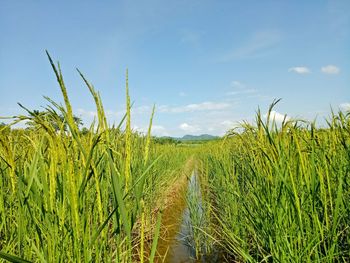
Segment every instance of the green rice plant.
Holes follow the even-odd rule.
[[[208,219],[207,214],[204,212],[209,209],[204,206],[208,203],[203,202],[203,197],[201,189],[200,180],[196,167],[192,174],[189,178],[189,183],[187,191],[186,200],[187,207],[188,211],[188,215],[187,222],[189,231],[187,239],[188,245],[194,252],[194,255],[196,259],[204,258],[211,253],[211,245],[214,241],[209,238],[208,240],[209,229],[208,229],[210,225]]]
[[[141,259],[148,260],[148,255],[154,256],[154,250],[147,251],[148,246],[144,245],[140,255],[134,250],[141,243],[147,244],[145,233],[152,237],[153,247],[157,247],[159,231],[149,226],[159,218],[159,212],[152,212],[161,202],[163,188],[172,182],[167,178],[177,179],[173,171],[179,171],[187,156],[171,146],[159,146],[152,141],[151,134],[153,111],[147,136],[136,133],[131,130],[131,108],[127,83],[126,87],[127,113],[116,128],[108,126],[100,96],[89,81],[78,71],[89,90],[95,102],[98,119],[92,123],[87,133],[82,133],[74,120],[73,110],[59,64],[55,64],[49,55],[47,54],[63,96],[64,106],[46,97],[48,104],[44,113],[30,110],[21,105],[27,114],[14,117],[11,124],[0,130],[0,251],[0,257],[14,262],[36,261],[45,262],[84,262],[99,261],[130,262]],[[30,128],[25,130],[17,129],[9,129],[11,125],[25,120],[31,124]],[[140,221],[142,222],[143,235],[137,235]],[[126,119],[126,128],[122,128]]]
[[[231,261],[254,262],[348,262],[350,247],[349,239],[350,215],[348,206],[350,195],[349,189],[350,171],[349,147],[350,139],[349,127],[350,119],[349,113],[333,114],[328,121],[328,128],[316,129],[316,124],[290,120],[279,125],[270,117],[264,122],[258,110],[255,126],[244,124],[242,133],[232,133],[221,143],[207,147],[201,152],[202,167],[201,172],[208,181],[209,202],[212,208],[212,223],[217,226],[215,232]],[[270,108],[270,113],[274,104]]]

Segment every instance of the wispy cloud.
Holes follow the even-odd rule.
[[[245,88],[245,84],[243,84],[239,81],[235,80],[231,82],[230,86],[234,88]]]
[[[139,106],[131,109],[132,113],[136,114],[140,114],[151,113],[152,109],[152,107],[148,105],[142,105],[144,106]]]
[[[350,8],[349,1],[328,1],[328,6],[329,18],[330,26],[333,32],[332,37],[338,40],[343,39],[349,36],[350,19],[349,6]]]
[[[230,86],[232,90],[226,93],[226,95],[232,95],[249,94],[255,93],[258,91],[255,89],[249,88],[244,84],[239,81],[235,80],[236,81],[232,81]]]
[[[231,129],[235,127],[239,126],[239,123],[231,120],[225,120],[220,123],[220,124],[224,129],[225,130]]]
[[[153,125],[152,124],[152,128],[151,131],[152,135],[159,136],[169,136],[169,133],[165,127],[161,125],[155,125],[157,124]],[[148,127],[147,128],[148,130]]]
[[[169,134],[167,130],[164,126],[155,124],[153,124],[151,130],[151,134],[155,136],[169,136]],[[149,126],[144,126],[132,125],[132,129],[135,131],[139,132],[143,134],[147,134]]]
[[[251,36],[249,40],[240,47],[236,48],[225,54],[219,58],[219,62],[226,62],[231,61],[237,59],[250,58],[259,57],[263,56],[272,51],[281,40],[281,33],[274,31],[260,31],[255,33]]]
[[[90,110],[79,108],[76,112],[75,114],[83,119],[83,122],[87,125],[91,123],[94,118],[97,119],[97,112],[94,110]],[[143,106],[133,107],[131,109],[132,118],[137,117],[144,117],[148,118],[151,114],[152,111],[152,107],[147,105],[141,105]],[[126,112],[124,109],[115,111],[114,110],[106,109],[105,111],[105,115],[108,121],[115,122],[115,121],[119,122]],[[136,130],[140,131],[138,126]]]
[[[298,74],[306,74],[311,73],[311,70],[308,68],[304,66],[296,66],[298,67],[293,67],[289,68],[288,72],[289,71],[290,72],[294,72]]]
[[[199,127],[195,125],[191,125],[187,123],[183,123],[179,125],[179,128],[184,131],[187,132],[188,132],[192,133],[197,132],[201,130],[200,127]]]
[[[340,109],[344,111],[350,111],[350,102],[344,102],[346,103],[341,103],[339,106]]]
[[[269,102],[271,103],[276,97],[269,95],[267,95],[255,93],[250,95],[249,94],[248,98],[253,99],[257,99],[261,101]]]
[[[135,106],[131,107],[131,111],[132,115],[138,115],[151,114],[153,106],[146,105],[142,105],[140,106]],[[107,110],[106,113],[107,115],[120,117],[126,114],[126,110],[124,109],[116,111]]]
[[[188,104],[188,105],[172,107],[167,105],[163,105],[158,108],[159,112],[172,113],[183,113],[190,112],[205,111],[220,110],[230,108],[231,104],[224,102],[213,102],[207,101],[209,102],[204,102],[196,104]]]
[[[291,118],[286,115],[280,113],[276,111],[271,111],[270,115],[270,119],[276,121],[276,123],[282,123],[284,119],[285,120],[289,120]],[[267,112],[266,114],[263,115],[264,118],[267,118],[268,116]]]
[[[95,111],[91,111],[83,109],[82,110],[81,108],[77,110],[78,115],[79,115],[83,117],[92,118],[97,116],[97,112]]]
[[[179,94],[180,97],[184,97],[188,95],[184,92],[182,90]]]
[[[328,65],[323,67],[322,66],[321,70],[323,73],[328,74],[339,74],[340,70],[341,69],[334,65]]]

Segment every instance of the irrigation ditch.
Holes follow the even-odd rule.
[[[213,240],[208,239],[208,235],[205,230],[211,226],[202,199],[202,194],[200,176],[196,165],[190,160],[192,169],[190,176],[184,174],[177,184],[173,188],[170,194],[172,198],[171,204],[166,207],[163,212],[161,234],[157,249],[158,257],[158,262],[174,263],[191,262],[221,262],[221,254],[217,248],[213,247]]]

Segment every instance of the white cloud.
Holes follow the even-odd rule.
[[[152,107],[146,105],[144,106],[140,106],[133,108],[131,108],[132,113],[136,114],[140,114],[151,113],[152,111]]]
[[[290,72],[294,72],[300,74],[307,74],[311,72],[309,68],[303,66],[299,66],[297,67],[293,67],[289,68],[288,72],[289,71]]]
[[[322,67],[321,70],[323,73],[328,74],[337,74],[341,71],[340,70],[337,66],[333,65],[329,65]]]
[[[165,130],[165,128],[163,126],[159,125],[152,125],[152,130]]]
[[[287,116],[280,113],[276,111],[271,111],[270,116],[270,120],[274,120],[278,123],[284,122],[283,121],[284,119],[287,120],[291,119]],[[267,118],[268,116],[267,112],[266,114],[263,115],[264,118]]]
[[[220,123],[223,127],[225,130],[230,129],[231,129],[238,126],[238,123],[230,120],[225,120]]]
[[[179,96],[184,97],[187,95],[185,92],[181,92],[180,91]]]
[[[97,117],[97,112],[95,111],[91,111],[83,109],[81,109],[81,108],[77,110],[78,114],[82,116],[82,117],[86,117],[90,118]]]
[[[340,109],[344,111],[350,111],[350,103],[348,102],[344,103],[341,103],[339,106]]]
[[[143,127],[139,127],[138,125],[133,125],[132,123],[131,127],[132,125],[132,130],[137,131],[143,133],[147,132],[145,131],[147,130]]]
[[[115,116],[116,114],[117,113],[111,110],[106,110],[105,112],[106,116]]]
[[[158,110],[161,112],[178,113],[192,112],[201,111],[205,111],[220,110],[228,108],[232,105],[231,104],[223,102],[212,102],[208,101],[210,102],[204,102],[196,104],[190,104],[182,106],[175,107],[171,107],[167,105],[164,105],[160,106]]]
[[[192,125],[190,125],[186,123],[181,123],[183,124],[180,124],[179,128],[184,131],[186,132],[190,132],[192,133],[197,132],[201,130],[198,126]]]
[[[151,130],[151,134],[157,136],[169,136],[169,134],[165,127],[161,125],[157,125],[153,124]],[[141,127],[137,125],[132,125],[132,129],[135,131],[139,132],[145,135],[148,133],[148,126],[143,126]]]
[[[133,116],[140,115],[149,116],[152,112],[153,106],[145,105],[141,105],[141,106],[134,107],[136,106],[131,107],[131,113]],[[126,113],[126,109],[120,109],[122,110],[115,111],[107,110],[106,113],[107,115],[121,117],[125,115]]]
[[[161,136],[169,136],[169,134],[164,126],[158,125],[152,125],[152,135]]]
[[[195,104],[191,104],[187,105],[183,108],[177,109],[181,111],[184,110],[185,112],[190,111],[195,111],[214,110],[219,110],[227,108],[231,105],[227,103],[222,103],[206,102],[202,102],[204,103]]]

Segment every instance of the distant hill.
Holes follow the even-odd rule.
[[[186,135],[181,138],[177,138],[178,140],[183,141],[198,141],[213,140],[218,138],[219,137],[207,134],[204,134],[200,135]]]
[[[157,142],[162,144],[171,143],[175,143],[184,142],[188,143],[193,142],[200,142],[214,140],[220,138],[217,136],[215,136],[207,134],[204,134],[200,135],[186,135],[182,137],[171,137],[167,136],[159,137],[154,137]]]

